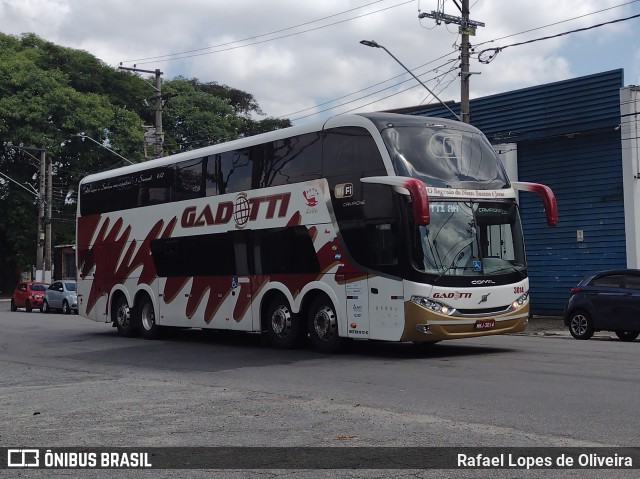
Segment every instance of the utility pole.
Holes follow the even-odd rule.
[[[118,69],[136,72],[150,73],[155,75],[155,87],[151,86],[156,90],[157,95],[151,98],[155,101],[155,157],[159,158],[163,156],[163,147],[164,139],[162,123],[162,112],[163,100],[169,97],[168,95],[163,95],[162,92],[161,75],[164,73],[159,70],[161,69],[149,70],[139,69],[135,67],[131,68],[120,65]]]
[[[20,151],[24,152],[39,163],[39,189],[36,196],[38,199],[37,244],[36,255],[36,275],[35,279],[38,281],[51,281],[51,226],[52,204],[52,168],[51,159],[47,164],[46,148],[44,145],[40,148],[32,147],[25,147],[21,144],[17,146],[8,141],[4,146]],[[30,151],[41,153],[39,158],[31,154]]]
[[[45,252],[44,269],[45,273],[44,281],[51,282],[52,278],[52,201],[53,197],[52,192],[52,159],[50,157],[47,162],[47,168],[46,205],[46,210],[47,208],[45,223]],[[45,150],[43,145],[43,155]]]
[[[38,229],[37,235],[38,241],[36,260],[36,281],[44,281],[44,269],[43,264],[45,244],[45,232],[44,227],[45,223],[46,191],[46,151],[43,147],[40,151],[40,163],[39,186],[39,198],[38,202],[39,206]]]
[[[469,35],[475,35],[476,27],[484,27],[485,23],[472,20],[470,18],[469,0],[461,0],[462,4],[460,5],[457,0],[453,0],[463,16],[459,17],[445,14],[444,11],[440,11],[440,1],[438,4],[438,11],[433,11],[430,13],[419,13],[418,18],[433,18],[438,26],[443,22],[447,24],[453,23],[459,25],[459,33],[462,35],[461,54],[460,58],[461,62],[461,99],[460,104],[462,121],[466,123],[470,123],[469,93],[469,78],[474,72],[469,72],[469,50],[470,48]]]

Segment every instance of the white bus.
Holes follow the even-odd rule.
[[[493,148],[480,131],[470,125],[438,118],[381,113],[336,116],[324,122],[297,126],[87,176],[80,182],[77,221],[78,301],[80,314],[95,321],[113,322],[121,335],[155,338],[165,326],[235,330],[267,334],[273,347],[293,348],[309,337],[316,350],[334,353],[346,339],[425,342],[523,331],[529,316],[528,282],[524,246],[515,188],[535,191],[543,197],[548,225],[557,223],[556,200],[548,187],[530,183],[510,183]]]

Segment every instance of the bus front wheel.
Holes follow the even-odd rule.
[[[344,344],[343,338],[339,337],[338,330],[338,320],[335,308],[332,302],[325,295],[321,295],[314,300],[309,310],[308,323],[308,329],[311,341],[315,350],[320,352],[332,354],[338,352]]]
[[[116,326],[119,334],[125,337],[134,337],[138,331],[135,323],[132,319],[130,309],[125,296],[121,296],[115,300],[112,311],[112,320]]]
[[[273,298],[269,304],[266,315],[267,325],[267,332],[271,345],[279,349],[291,349],[299,345],[303,335],[302,326],[298,318],[291,310],[289,303],[283,295],[279,294]]]

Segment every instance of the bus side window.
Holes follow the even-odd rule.
[[[178,201],[201,197],[203,196],[204,188],[204,176],[203,172],[204,162],[204,158],[198,158],[177,163],[175,167],[175,180],[174,191],[172,195],[172,201]]]
[[[313,242],[306,227],[302,226],[279,228],[251,232],[254,236],[254,250],[257,261],[257,274],[277,274],[318,273],[320,268]]]
[[[373,235],[373,242],[372,246],[373,250],[373,258],[375,265],[379,266],[390,265],[396,265],[398,261],[394,236],[391,224],[376,224]]]
[[[245,191],[251,189],[252,173],[252,165],[250,160],[249,149],[235,150],[220,154],[220,167],[217,178],[218,184],[218,194],[232,193]]]
[[[322,172],[324,177],[328,177],[353,174],[369,176],[377,172],[377,174],[386,174],[381,154],[374,140],[369,131],[361,127],[340,127],[327,130],[323,141],[323,149]]]

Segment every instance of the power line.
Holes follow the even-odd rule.
[[[474,47],[475,48],[488,43],[492,43],[498,41],[508,38],[543,29],[572,21],[578,19],[593,15],[599,13],[618,8],[631,4],[636,3],[640,0],[632,0],[632,1],[621,4],[611,7],[592,12],[578,16],[556,22],[542,26],[530,29],[520,32],[507,35],[501,37],[476,44]]]
[[[185,55],[188,53],[216,48],[248,40],[247,39],[230,42],[200,49],[154,57],[143,58],[138,60],[127,60],[122,63],[136,62],[140,65],[156,62],[158,58],[164,58],[165,61],[170,61],[189,58],[217,53],[265,43],[318,30],[333,26],[371,15],[377,13],[408,4],[415,0],[409,0],[392,6],[343,20],[320,26],[284,35],[279,36],[269,39],[252,42],[244,45],[238,45],[208,52],[196,53],[189,55]],[[272,34],[264,34],[259,36],[248,38],[251,39],[270,35]],[[279,31],[289,30],[298,26],[287,28]],[[314,23],[321,20],[312,21],[306,23]]]
[[[281,119],[289,117],[299,113],[317,108],[365,91],[406,75],[406,72],[399,75],[366,87],[357,91],[349,93],[340,97],[317,104],[311,107],[305,108],[289,114],[277,117]],[[394,84],[388,87],[381,89],[353,100],[356,101],[400,85],[413,80],[408,79]],[[428,71],[418,74],[419,77],[423,76],[429,73],[434,72],[443,67],[453,62],[457,61],[457,59],[450,59],[450,60]],[[413,69],[416,70],[427,65],[452,54],[453,53],[449,53]],[[338,107],[347,104],[348,102],[335,106]],[[327,109],[322,111],[327,111],[332,108]]]
[[[573,30],[554,35],[539,38],[500,47],[491,48],[483,50],[478,53],[478,61],[485,64],[490,63],[497,55],[499,53],[505,49],[510,47],[519,46],[536,42],[555,38],[575,33],[589,30],[601,27],[607,25],[621,22],[640,17],[640,13],[632,16],[598,24],[588,27]],[[487,52],[495,52],[491,55],[490,55],[484,59],[481,57]]]
[[[233,41],[211,46],[180,52],[150,57],[140,58],[139,59],[127,60],[124,62],[132,62],[137,61],[157,59],[201,51],[217,48],[255,39],[272,35],[304,26],[338,16],[381,2],[386,0],[376,0],[376,1],[363,5],[338,13],[314,20],[289,27],[273,31],[273,32],[257,35],[239,40]]]

